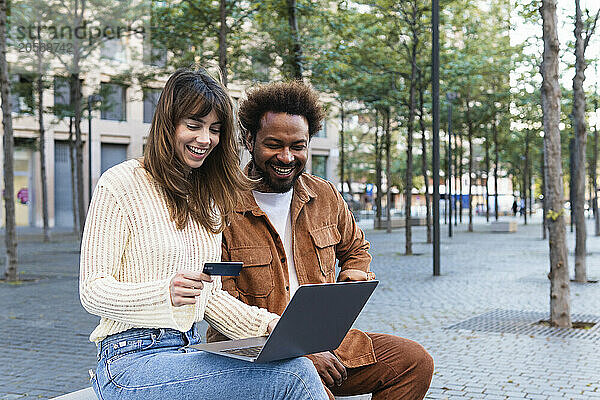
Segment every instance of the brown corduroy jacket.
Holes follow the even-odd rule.
[[[294,256],[294,262],[300,284],[336,282],[336,258],[340,271],[337,281],[374,279],[374,274],[368,270],[371,258],[368,253],[369,245],[340,194],[331,183],[320,178],[305,173],[295,182],[291,208],[292,244]],[[242,261],[244,266],[239,277],[223,277],[223,289],[248,304],[265,308],[274,313],[281,315],[290,299],[286,257],[282,241],[265,214],[257,205],[252,194],[250,191],[243,193],[243,200],[238,206],[230,224],[223,233],[222,261]],[[352,329],[334,352],[345,367],[353,368],[371,364],[376,361],[371,339],[361,331]],[[208,341],[226,340],[224,336],[209,328]]]

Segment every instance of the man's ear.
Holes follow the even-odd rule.
[[[250,132],[244,132],[246,133],[242,135],[242,139],[247,150],[251,153],[253,152],[254,141],[252,136]]]

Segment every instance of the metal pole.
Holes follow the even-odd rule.
[[[439,201],[440,197],[439,190],[439,167],[440,163],[439,152],[439,0],[432,0],[432,92],[433,148],[433,229],[434,236],[433,245],[433,276],[440,276],[440,235],[439,212]]]
[[[452,216],[452,190],[451,186],[452,172],[452,154],[451,131],[452,133],[451,126],[452,104],[453,103],[449,102],[448,109],[448,164],[449,180],[450,184],[448,188],[448,197],[449,195],[448,201],[450,205],[449,208],[449,216],[450,222],[448,232],[448,236],[452,238],[452,222],[451,224]]]

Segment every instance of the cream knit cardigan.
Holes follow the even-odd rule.
[[[150,176],[137,160],[129,160],[110,169],[101,176],[95,189],[87,216],[82,240],[80,264],[80,297],[83,307],[90,313],[101,317],[99,324],[90,336],[90,340],[97,343],[108,336],[132,328],[172,328],[183,332],[189,330],[194,322],[204,319],[213,327],[230,338],[239,338],[266,335],[268,323],[277,316],[263,309],[246,305],[221,289],[220,277],[213,277],[213,283],[204,283],[204,289],[194,305],[172,307],[169,289],[170,281],[177,272],[183,270],[201,271],[205,262],[221,261],[221,234],[215,234],[191,220],[184,229],[178,230],[170,217],[165,201]]]

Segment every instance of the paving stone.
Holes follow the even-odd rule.
[[[489,400],[503,400],[507,397],[503,395],[487,394],[486,394],[484,398],[484,399]]]
[[[496,399],[517,398],[521,399],[600,398],[600,372],[597,361],[598,343],[580,338],[548,337],[526,334],[447,329],[451,326],[496,310],[512,310],[535,313],[549,313],[548,243],[540,239],[539,217],[509,236],[491,233],[483,218],[475,218],[474,233],[467,232],[466,226],[454,227],[454,238],[448,238],[445,224],[441,226],[441,277],[432,277],[432,248],[425,241],[425,227],[413,228],[414,252],[422,255],[404,256],[404,230],[394,230],[392,234],[372,230],[372,221],[362,221],[373,257],[372,268],[381,283],[354,325],[359,329],[393,334],[412,339],[422,344],[434,357],[435,373],[427,399]],[[41,243],[40,235],[21,236],[18,247],[21,276],[37,280],[19,285],[0,284],[0,399],[48,398],[90,386],[87,370],[95,366],[95,346],[87,340],[99,319],[87,314],[79,303],[78,282],[79,244],[74,237],[61,232],[48,244]],[[571,285],[572,314],[600,316],[600,284]],[[600,237],[588,235],[588,276],[600,279]],[[572,253],[574,245],[574,235],[567,231],[567,244]],[[573,270],[574,258],[571,254],[568,269]],[[593,232],[593,221],[589,220],[589,232]],[[0,239],[0,252],[5,243]]]
[[[527,396],[528,399],[535,400],[545,400],[549,397],[546,395],[540,394],[528,393]]]
[[[438,394],[427,394],[426,399],[440,399],[447,400],[449,399],[448,395]]]
[[[482,399],[486,398],[486,394],[482,393],[475,393],[467,391],[464,394],[465,398],[472,399]]]

